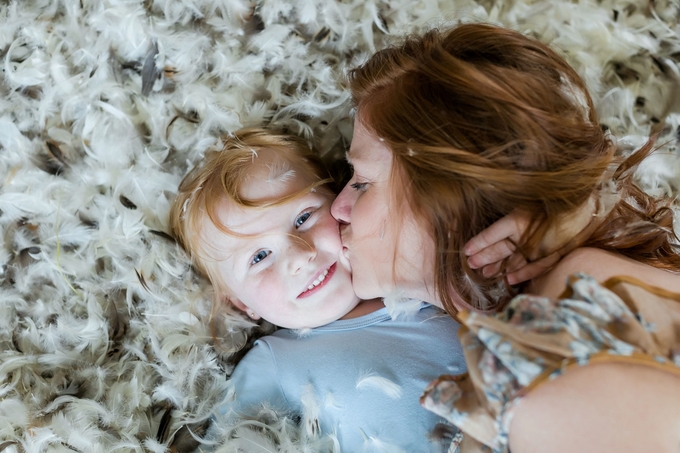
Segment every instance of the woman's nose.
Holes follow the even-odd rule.
[[[346,224],[350,224],[350,219],[352,207],[352,201],[351,197],[349,193],[350,188],[349,185],[346,185],[334,201],[331,206],[331,214],[338,222]]]

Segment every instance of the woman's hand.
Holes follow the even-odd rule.
[[[468,257],[468,264],[473,269],[481,269],[482,275],[490,277],[499,273],[504,260],[507,259],[507,278],[509,284],[514,285],[529,280],[542,274],[554,266],[561,257],[556,252],[535,261],[528,262],[515,246],[528,227],[530,220],[528,215],[519,211],[515,211],[502,218],[470,240],[465,247],[465,252]]]
[[[563,214],[556,227],[549,230],[540,243],[535,256],[524,257],[518,250],[516,246],[529,226],[530,218],[527,213],[516,210],[496,222],[469,241],[465,246],[464,250],[468,258],[468,264],[473,269],[481,269],[482,275],[489,278],[499,273],[504,260],[508,259],[506,268],[508,283],[513,285],[527,281],[539,276],[554,267],[564,254],[570,251],[561,249],[590,225],[595,211],[595,204],[592,198],[576,211]]]

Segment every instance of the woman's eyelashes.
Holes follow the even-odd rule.
[[[351,185],[349,186],[358,191],[365,191],[368,185],[368,183],[362,183],[357,182],[350,184]]]

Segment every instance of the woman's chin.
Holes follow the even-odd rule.
[[[349,258],[349,252],[347,248],[345,246],[342,253],[340,253],[338,261],[342,266],[342,267],[346,269],[347,269],[351,274],[352,270],[351,262]]]
[[[376,298],[380,298],[385,295],[379,289],[378,285],[373,284],[369,282],[365,282],[355,279],[353,274],[352,284],[355,294],[362,300],[368,300]]]

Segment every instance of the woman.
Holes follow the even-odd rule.
[[[466,435],[464,445],[470,449],[482,443],[498,451],[528,452],[537,451],[679,451],[680,441],[680,371],[671,361],[680,361],[680,311],[680,249],[673,228],[671,201],[653,199],[631,183],[632,169],[653,149],[653,139],[627,160],[614,155],[615,146],[597,122],[592,101],[581,78],[551,49],[518,33],[487,25],[467,24],[445,32],[432,31],[380,52],[350,74],[350,87],[357,110],[353,142],[348,155],[355,174],[333,204],[332,213],[343,225],[343,242],[352,265],[354,291],[365,299],[396,293],[442,306],[453,316],[458,316],[469,329],[461,334],[471,375],[440,378],[425,395],[424,403],[456,423]],[[477,273],[473,270],[491,262],[509,241],[529,259],[551,252],[562,260],[548,272],[519,286],[511,286],[518,278],[506,278],[519,262],[515,257]],[[523,237],[501,242],[468,263],[467,257],[498,238],[473,237],[515,209],[532,219]],[[556,298],[565,292],[567,277],[579,271],[591,275],[571,278],[567,294],[573,301],[552,302],[544,298],[521,295],[505,306],[517,292]],[[542,244],[554,242],[554,234],[570,239],[556,251],[543,249]],[[577,234],[584,217],[588,226]],[[604,282],[614,293],[595,283]]]

